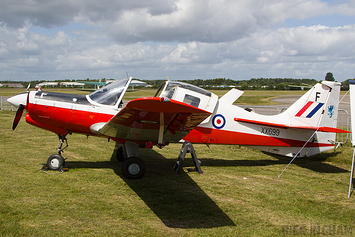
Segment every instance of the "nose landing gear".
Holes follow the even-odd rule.
[[[60,144],[57,150],[58,150],[58,154],[54,154],[50,156],[47,160],[47,163],[42,168],[43,171],[51,170],[63,172],[64,170],[65,160],[61,154],[62,153],[64,149],[68,147],[68,143],[67,140],[66,135],[58,135],[59,140]],[[66,143],[65,147],[63,147],[64,142]]]

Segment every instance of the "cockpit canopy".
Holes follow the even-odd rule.
[[[187,83],[174,81],[167,81],[161,85],[157,92],[156,92],[155,96],[166,97],[172,99],[203,109],[212,113],[218,101],[218,97],[214,94],[206,90],[196,86]]]
[[[131,77],[125,79],[119,80],[105,86],[100,89],[93,92],[88,95],[87,96],[88,100],[94,104],[101,105],[113,106],[118,107],[119,103],[121,102],[124,95],[132,79]]]

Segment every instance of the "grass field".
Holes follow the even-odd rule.
[[[172,170],[182,144],[172,144],[162,149],[157,148],[140,150],[140,155],[147,165],[147,172],[144,178],[139,180],[127,180],[122,175],[119,162],[113,158],[116,144],[100,138],[75,135],[68,136],[69,145],[64,154],[69,171],[62,173],[51,171],[44,173],[39,171],[49,156],[55,153],[59,143],[56,135],[29,125],[22,119],[15,131],[10,130],[15,112],[0,111],[0,208],[0,236],[283,236],[287,235],[314,236],[324,235],[343,236],[355,236],[355,195],[348,199],[347,195],[349,182],[352,148],[349,144],[335,151],[328,152],[308,158],[295,160],[279,179],[278,176],[291,159],[271,155],[239,146],[212,145],[209,150],[205,145],[195,145],[198,158],[202,161],[203,175],[199,175],[194,169],[192,159],[186,158],[182,173],[176,176]]]

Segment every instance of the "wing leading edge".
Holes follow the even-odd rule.
[[[193,106],[181,102],[160,97],[145,97],[137,99],[131,101],[107,123],[97,127],[97,133],[111,137],[124,140],[143,141],[162,144],[179,141],[184,137],[193,129],[210,115],[211,113]]]

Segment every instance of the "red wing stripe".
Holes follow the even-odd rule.
[[[314,103],[310,101],[294,116],[299,117]]]
[[[352,132],[336,128],[328,127],[321,127],[320,126],[319,131],[326,132],[341,133],[350,133]]]

